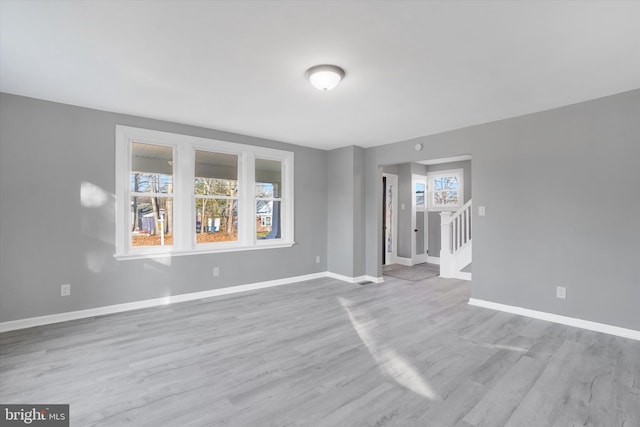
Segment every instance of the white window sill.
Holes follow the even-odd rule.
[[[461,208],[464,205],[461,205],[457,206],[437,206],[431,207],[427,210],[430,212],[454,212]]]
[[[250,246],[242,246],[218,248],[197,249],[186,251],[176,251],[164,252],[144,253],[114,254],[114,258],[118,260],[155,259],[158,258],[169,258],[179,256],[184,256],[208,254],[217,253],[236,252],[255,250],[271,249],[292,247],[296,242],[280,242],[278,243],[262,244],[262,243]]]

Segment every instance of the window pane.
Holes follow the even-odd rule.
[[[281,198],[281,192],[282,164],[283,162],[257,158],[255,161],[256,197],[275,198]]]
[[[281,201],[276,201],[256,200],[256,232],[257,239],[276,239],[281,238],[280,215],[280,209]]]
[[[164,146],[132,142],[132,152],[130,180],[131,192],[169,193],[173,193],[173,148],[168,146]]]
[[[446,203],[449,204],[454,204],[458,202],[458,192],[456,191],[448,191],[446,194]]]
[[[425,205],[425,193],[426,187],[424,183],[416,183],[416,189],[415,187],[416,197],[416,207],[424,207]]]
[[[237,200],[229,199],[218,199],[196,198],[195,202],[196,208],[196,242],[201,243],[238,241],[237,230],[238,225],[237,204]]]
[[[458,195],[457,191],[438,191],[434,193],[434,203],[439,205],[443,205],[456,204],[458,201]]]
[[[238,155],[195,150],[195,194],[207,195],[230,196],[238,196]]]
[[[451,176],[449,177],[438,177],[434,179],[434,191],[447,190],[458,190],[458,178],[455,176]]]
[[[132,246],[164,246],[173,244],[173,197],[149,197],[133,196],[131,199],[131,211],[130,219],[131,241]]]

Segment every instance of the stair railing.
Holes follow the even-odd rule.
[[[440,263],[440,277],[451,277],[455,273],[454,260],[455,255],[471,241],[472,233],[471,223],[472,205],[471,199],[455,212],[441,212],[441,240]]]

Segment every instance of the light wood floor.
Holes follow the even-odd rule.
[[[469,282],[436,278],[416,283],[390,278],[385,283],[360,286],[324,279],[222,297],[1,334],[0,399],[3,403],[70,403],[71,426],[105,425],[164,426],[467,426],[640,426],[640,342],[624,339],[466,305],[471,291]]]

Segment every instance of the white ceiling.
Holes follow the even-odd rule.
[[[184,123],[326,149],[350,145],[368,147],[543,110],[640,88],[640,1],[175,1],[0,1],[0,91],[99,109]],[[322,92],[312,87],[303,75],[310,66],[326,63],[339,65],[347,71],[345,79],[334,91]]]

